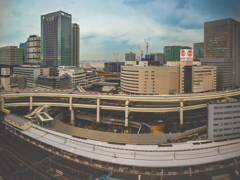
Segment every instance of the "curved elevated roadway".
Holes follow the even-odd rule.
[[[20,131],[27,139],[31,138],[39,144],[41,141],[41,148],[44,148],[44,144],[48,145],[48,146],[63,150],[74,155],[78,155],[87,158],[99,161],[130,166],[147,167],[172,167],[191,166],[211,163],[225,160],[238,157],[240,156],[240,139],[235,139],[218,142],[216,141],[189,141],[185,143],[172,144],[160,145],[144,145],[122,144],[115,144],[106,142],[87,139],[76,138],[68,135],[43,128],[37,125],[32,124],[31,128],[25,131]],[[11,125],[6,124],[10,127]]]

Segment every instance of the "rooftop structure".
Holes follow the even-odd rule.
[[[31,127],[31,121],[29,121],[25,119],[15,115],[11,114],[7,115],[5,115],[4,120],[5,121],[10,124],[22,130],[25,130]]]

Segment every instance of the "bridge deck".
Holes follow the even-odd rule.
[[[161,144],[166,143],[166,140],[162,133],[150,134],[122,134],[118,133],[104,132],[92,130],[85,129],[72,126],[64,123],[59,120],[54,120],[54,124],[45,127],[45,128],[63,133],[86,139],[90,139],[95,140],[109,142],[120,144]]]

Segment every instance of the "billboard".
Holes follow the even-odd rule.
[[[180,52],[180,61],[193,61],[193,51],[190,49],[181,49]]]
[[[1,68],[1,75],[5,76],[9,76],[10,74],[10,68]]]

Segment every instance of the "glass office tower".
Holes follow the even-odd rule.
[[[183,49],[191,49],[191,47],[185,46],[164,46],[164,64],[166,64],[168,60],[169,61],[180,61],[180,50]]]
[[[44,66],[70,66],[71,64],[71,50],[72,22],[71,15],[62,11],[59,11],[55,12],[44,15],[41,16],[41,65]]]

